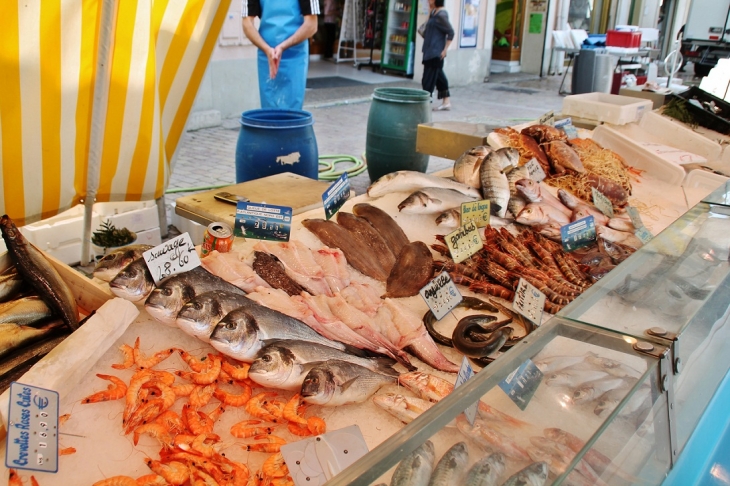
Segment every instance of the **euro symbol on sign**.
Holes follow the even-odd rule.
[[[43,410],[44,409],[48,406],[49,402],[47,398],[36,395],[33,400],[34,403],[39,410]]]

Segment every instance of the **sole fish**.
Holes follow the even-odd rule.
[[[429,282],[433,274],[433,259],[431,251],[426,244],[420,241],[416,241],[405,246],[399,255],[386,282],[386,293],[381,298],[390,298],[407,297],[417,295],[420,289]]]
[[[93,273],[94,277],[109,283],[122,269],[135,260],[142,257],[144,252],[154,247],[150,245],[146,245],[141,244],[137,245],[130,245],[113,250],[108,253],[96,263]]]
[[[435,467],[429,482],[429,486],[448,486],[460,484],[464,476],[469,459],[469,455],[467,447],[464,442],[459,442],[454,445],[444,454]]]
[[[490,153],[482,164],[480,170],[481,188],[484,199],[490,200],[491,206],[491,212],[501,218],[505,218],[510,195],[509,183],[506,175],[503,170],[511,165],[516,167],[519,159],[519,153],[516,149],[508,148],[503,148]]]
[[[366,203],[358,203],[352,209],[354,214],[367,220],[377,231],[384,239],[394,255],[398,255],[403,247],[409,243],[409,240],[403,231],[394,219],[387,213],[379,208]]]
[[[427,486],[432,473],[435,459],[435,452],[433,444],[430,440],[426,440],[423,444],[402,460],[396,468],[391,479],[390,486]]]
[[[343,212],[337,212],[337,222],[355,237],[365,242],[374,250],[380,261],[382,268],[386,271],[390,273],[396,262],[397,255],[394,254],[381,234],[365,219],[351,213]]]
[[[471,468],[467,474],[464,486],[497,486],[498,480],[503,474],[505,470],[505,458],[503,454],[497,452],[489,455],[476,462]]]
[[[474,188],[453,180],[414,171],[398,171],[384,175],[368,187],[367,192],[370,197],[377,197],[394,192],[412,192],[419,189],[429,187],[437,187],[449,189],[453,189],[476,198],[480,197],[479,191]]]
[[[423,188],[412,193],[398,205],[399,212],[410,214],[437,214],[451,208],[459,206],[463,203],[476,201],[480,199],[469,195],[466,195],[452,189],[436,188]]]
[[[76,330],[78,326],[78,313],[75,298],[69,287],[51,264],[40,251],[27,241],[7,215],[3,215],[0,219],[0,229],[9,252],[16,264],[18,271],[29,285],[33,287],[55,313],[62,318],[66,325],[72,330]]]
[[[353,403],[359,403],[365,401],[383,386],[396,383],[398,378],[373,372],[366,368],[352,363],[338,360],[329,360],[311,369],[306,376],[302,385],[301,394],[305,402],[317,405],[328,406],[338,406]]]

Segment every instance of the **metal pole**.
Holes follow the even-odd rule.
[[[112,55],[115,35],[116,17],[117,6],[115,0],[102,0],[99,33],[99,43],[96,74],[92,112],[88,159],[86,169],[87,183],[84,201],[83,235],[80,261],[81,265],[89,265],[89,261],[92,216],[93,206],[100,181],[100,168],[103,149],[104,128],[107,110]]]

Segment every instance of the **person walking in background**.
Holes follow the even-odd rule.
[[[339,0],[324,0],[324,13],[325,43],[323,57],[325,59],[331,59],[333,56],[333,49],[336,37],[337,18],[339,17],[340,11]]]
[[[434,111],[451,110],[448,80],[443,71],[444,62],[448,48],[454,37],[454,31],[449,21],[447,12],[444,8],[444,0],[429,0],[430,15],[425,27],[423,48],[422,49],[424,70],[422,80],[422,88],[432,94],[436,87],[438,99],[442,100],[441,106],[434,107]]]
[[[244,34],[258,49],[258,75],[260,99],[262,108],[280,108],[292,110],[301,110],[303,106],[309,58],[309,38],[317,32],[317,17],[320,13],[319,0],[242,0],[242,25]],[[257,31],[253,21],[254,17],[260,17],[260,25]]]

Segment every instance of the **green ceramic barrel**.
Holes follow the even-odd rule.
[[[430,95],[427,91],[407,88],[377,88],[374,92],[367,125],[366,152],[367,167],[370,179],[374,181],[386,174],[400,170],[409,170],[426,172],[430,156],[416,152],[417,126],[431,121]]]

